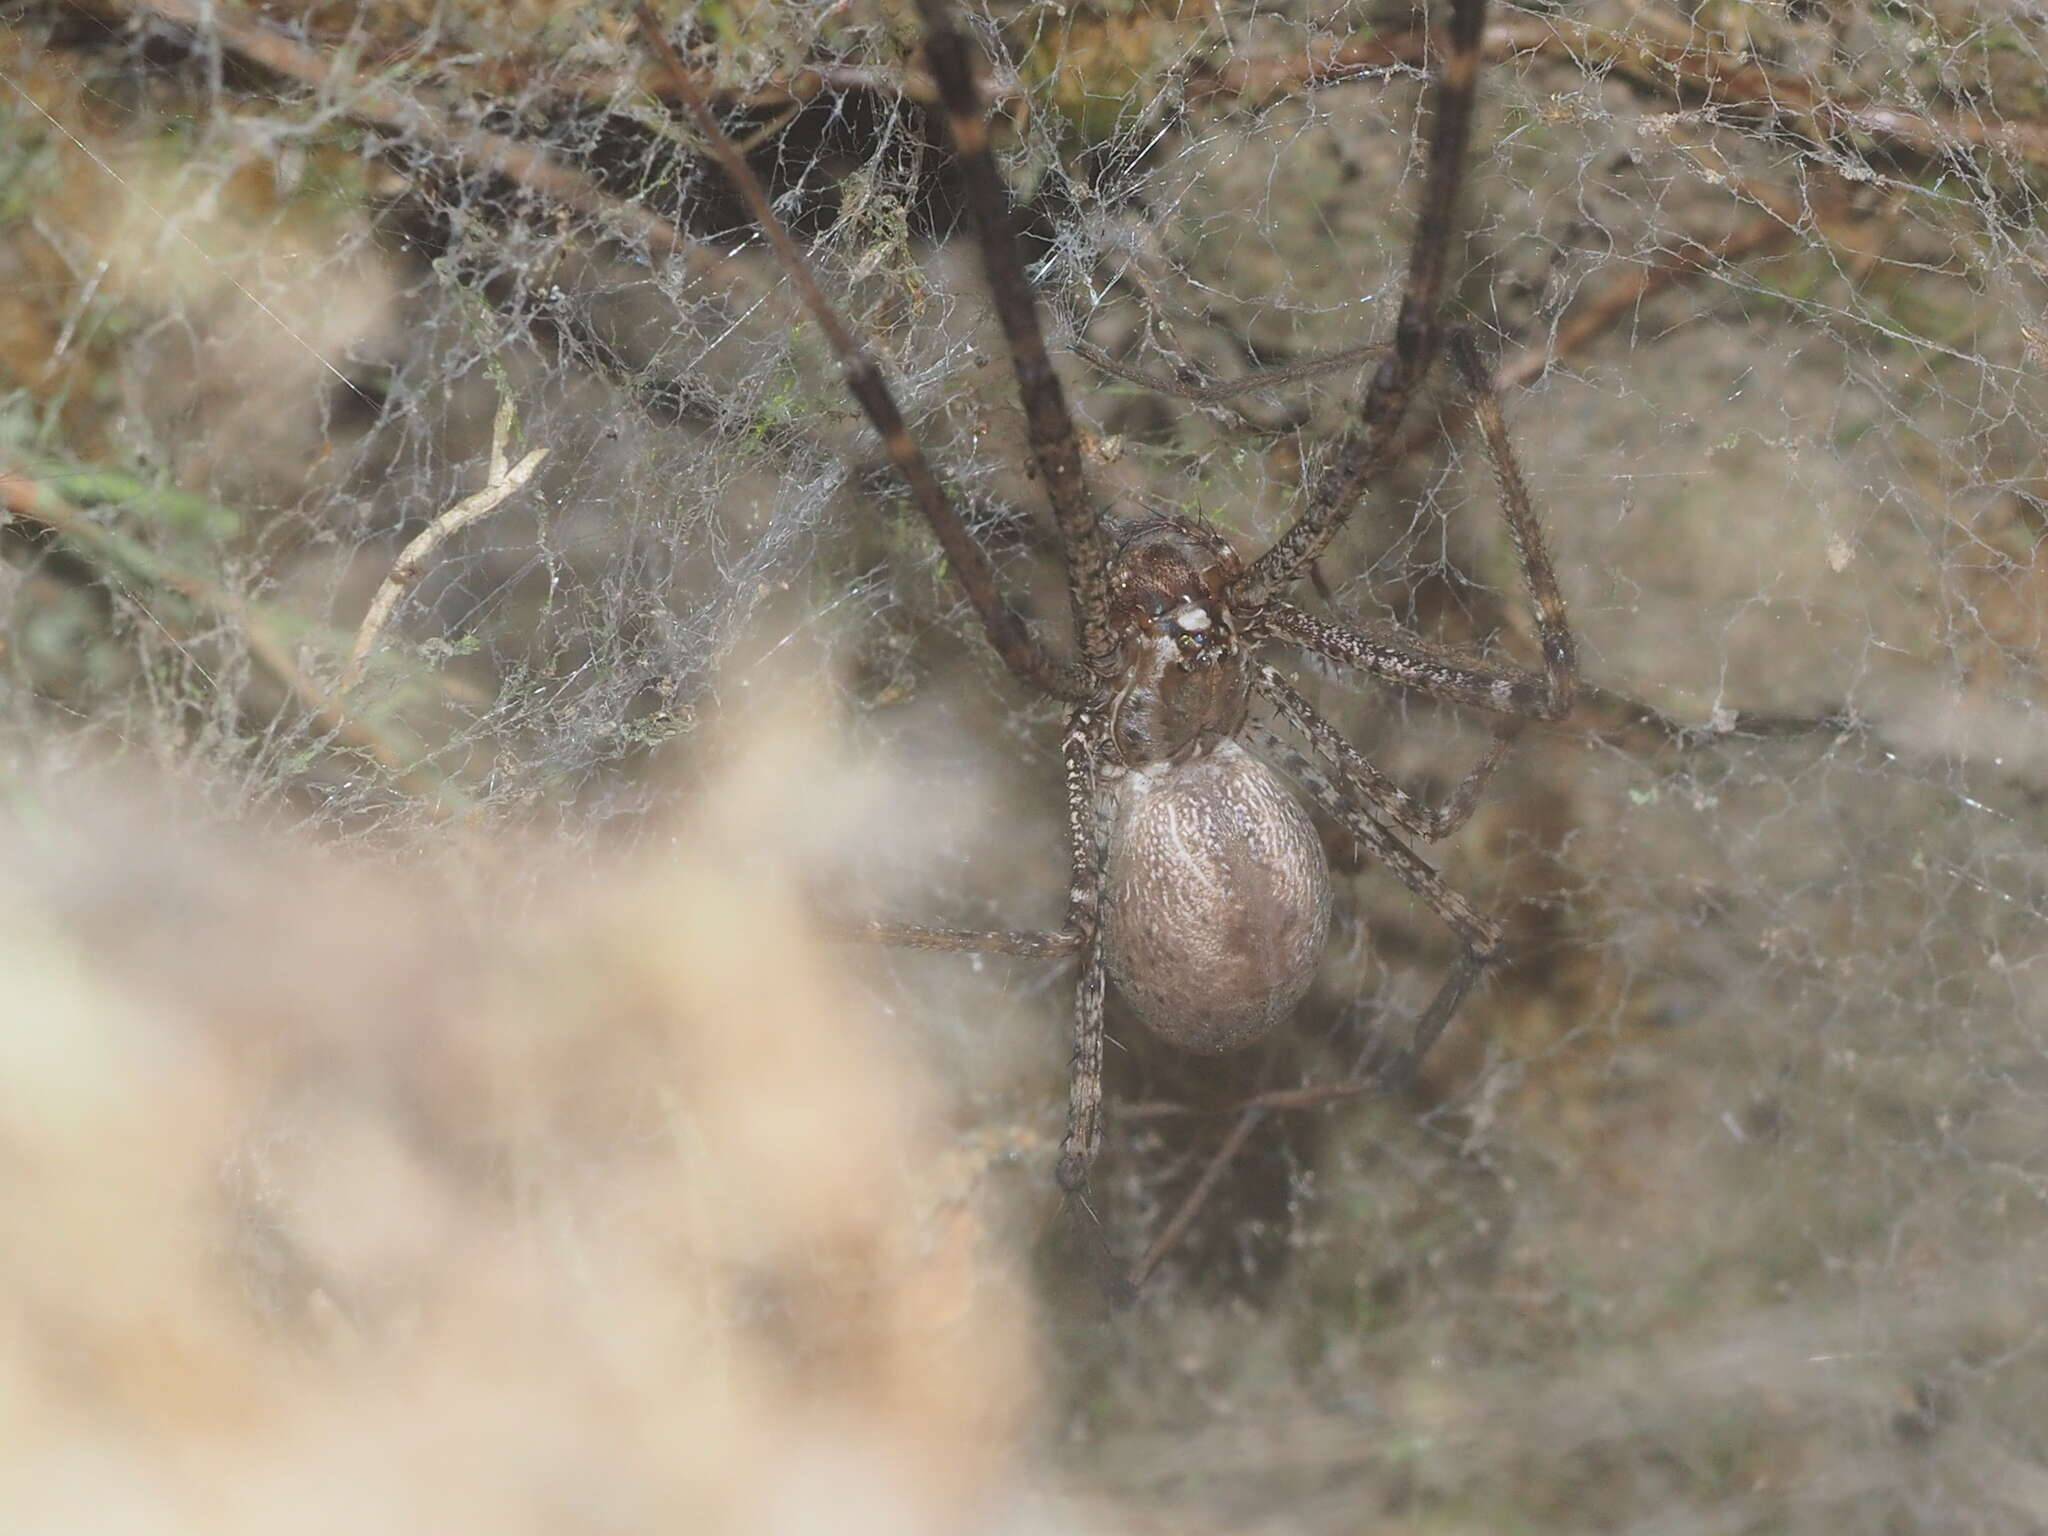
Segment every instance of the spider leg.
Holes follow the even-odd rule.
[[[1068,1118],[1057,1165],[1057,1182],[1067,1194],[1085,1202],[1088,1176],[1100,1149],[1102,1125],[1105,974],[1099,939],[1104,857],[1096,814],[1096,739],[1100,724],[1089,711],[1070,710],[1062,742],[1067,800],[1071,875],[1066,924],[1061,930],[984,931],[826,917],[823,924],[840,938],[911,947],[1041,957],[1081,954],[1074,1009]]]
[[[1376,371],[1360,410],[1360,422],[1342,435],[1297,519],[1240,579],[1232,600],[1246,607],[1256,607],[1291,586],[1341,529],[1366,481],[1382,469],[1414,391],[1436,351],[1440,325],[1438,313],[1457,198],[1461,187],[1479,71],[1486,0],[1453,0],[1451,22],[1436,76],[1429,161],[1392,349]]]
[[[1071,710],[1062,744],[1068,802],[1071,869],[1067,930],[1075,935],[1082,956],[1074,1009],[1068,1122],[1057,1166],[1058,1184],[1071,1196],[1084,1199],[1088,1177],[1101,1143],[1105,973],[1100,942],[1100,913],[1104,858],[1096,812],[1096,720],[1084,710]]]
[[[1091,668],[1105,665],[1114,647],[1109,615],[1109,548],[1083,480],[1078,439],[1062,386],[1048,356],[1033,291],[1017,244],[1013,209],[989,147],[985,105],[974,75],[974,49],[946,0],[919,0],[925,28],[925,55],[939,92],[949,138],[959,162],[966,197],[975,221],[989,290],[1010,353],[1033,452],[1059,530],[1081,656]]]
[[[1324,621],[1290,605],[1276,602],[1269,605],[1259,618],[1265,634],[1369,674],[1452,703],[1530,719],[1549,719],[1551,692],[1544,676],[1510,665],[1493,665],[1434,644],[1395,624],[1365,619],[1346,626]]]
[[[988,953],[1030,958],[1048,958],[1071,954],[1081,947],[1081,936],[1072,930],[973,930],[868,920],[826,920],[825,925],[836,938],[900,947],[975,953]]]
[[[1367,812],[1370,797],[1342,759],[1332,764],[1328,774],[1261,723],[1254,720],[1248,727],[1248,736],[1274,754],[1308,791],[1319,807],[1342,826],[1451,929],[1463,947],[1462,954],[1412,1029],[1408,1044],[1379,1075],[1391,1083],[1404,1082],[1429,1051],[1469,989],[1498,952],[1502,933],[1497,922],[1480,914],[1426,862]],[[1301,706],[1308,718],[1328,728],[1305,702]]]
[[[1547,691],[1541,718],[1557,721],[1570,712],[1577,683],[1576,647],[1540,522],[1536,515],[1507,432],[1494,379],[1470,333],[1459,329],[1449,337],[1449,350],[1466,389],[1495,476],[1501,507],[1521,566],[1525,586],[1531,601],[1544,660]]]
[[[1519,667],[1495,665],[1433,644],[1401,626],[1370,620],[1347,626],[1326,622],[1283,602],[1270,602],[1258,619],[1264,631],[1317,654],[1445,700],[1519,718],[1558,721],[1570,713],[1578,687],[1576,647],[1543,533],[1518,466],[1491,377],[1469,336],[1459,331],[1450,336],[1450,351],[1464,381],[1494,472],[1502,508],[1530,600],[1545,665],[1541,674]]]
[[[966,527],[912,436],[873,356],[836,311],[772,207],[763,187],[666,39],[659,21],[643,1],[636,8],[639,29],[704,141],[747,206],[838,359],[848,388],[864,411],[938,541],[982,623],[991,644],[1014,675],[1042,691],[1067,700],[1087,697],[1095,689],[1081,668],[1053,658],[999,591],[988,558]]]
[[[1458,829],[1472,814],[1487,783],[1504,761],[1524,722],[1509,718],[1496,724],[1488,751],[1464,777],[1441,808],[1419,803],[1392,781],[1303,699],[1272,666],[1261,665],[1254,675],[1254,685],[1327,763],[1348,773],[1359,794],[1401,828],[1428,841],[1438,841]]]

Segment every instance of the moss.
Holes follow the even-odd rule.
[[[1207,21],[1207,7],[1132,1],[1126,4],[1040,6],[1012,26],[1013,37],[1029,31],[1029,41],[1020,49],[1019,74],[1036,99],[1047,102],[1075,131],[1083,144],[1112,143],[1152,107],[1152,99],[1169,68],[1187,55],[1195,40],[1194,28]]]

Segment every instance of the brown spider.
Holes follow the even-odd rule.
[[[1150,1031],[1185,1051],[1220,1054],[1254,1044],[1288,1014],[1309,986],[1323,951],[1330,910],[1328,863],[1309,816],[1268,758],[1276,761],[1453,931],[1463,949],[1400,1051],[1371,1078],[1403,1080],[1430,1048],[1499,947],[1500,929],[1453,892],[1395,831],[1435,841],[1463,824],[1524,721],[1565,716],[1577,685],[1573,643],[1543,538],[1507,438],[1490,377],[1470,339],[1454,333],[1448,344],[1482,432],[1541,637],[1542,672],[1500,667],[1440,648],[1391,623],[1342,627],[1282,601],[1343,526],[1365,483],[1386,466],[1412,395],[1444,339],[1438,306],[1473,109],[1486,0],[1455,0],[1436,78],[1426,181],[1395,334],[1366,391],[1357,422],[1337,439],[1292,526],[1249,563],[1215,530],[1176,516],[1104,521],[1084,484],[1077,438],[1014,237],[1012,208],[990,151],[971,45],[943,0],[922,0],[926,53],[975,222],[991,296],[1011,355],[1035,461],[1058,527],[1079,654],[1055,657],[997,591],[990,568],[910,434],[873,359],[826,299],[755,178],[643,6],[640,25],[694,119],[839,356],[849,386],[911,490],[1003,662],[1024,683],[1062,700],[1072,879],[1065,924],[1058,931],[992,933],[881,923],[863,925],[866,937],[927,948],[1080,957],[1067,1128],[1056,1173],[1063,1190],[1082,1197],[1100,1144],[1104,987],[1110,979]],[[1289,645],[1447,701],[1500,715],[1490,748],[1440,808],[1418,804],[1371,764],[1256,654],[1267,643]],[[1271,1110],[1334,1101],[1372,1088],[1364,1058],[1350,1081],[1245,1099],[1236,1126],[1130,1277],[1139,1285],[1182,1232],[1258,1121]],[[1306,757],[1252,712],[1258,701],[1306,741]],[[1269,375],[1232,383],[1233,394],[1277,382]]]

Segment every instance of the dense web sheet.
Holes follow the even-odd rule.
[[[1449,313],[1491,355],[1580,641],[1587,696],[1568,723],[1531,729],[1474,822],[1435,855],[1448,880],[1507,924],[1509,964],[1466,1007],[1416,1096],[1308,1117],[1246,1174],[1142,1318],[1110,1321],[1054,1274],[1048,1376],[1091,1447],[1067,1471],[1134,1507],[1202,1509],[1241,1528],[1357,1529],[1358,1511],[1455,1528],[2034,1530],[2048,1520],[2048,1266],[2048,856],[2044,850],[2048,352],[2048,56],[2035,6],[1589,5],[1493,10]],[[724,752],[721,724],[792,687],[831,704],[816,794],[851,762],[885,767],[872,833],[818,879],[905,920],[1021,928],[1054,920],[1065,881],[1055,712],[1006,678],[768,254],[684,130],[622,13],[603,7],[99,4],[14,7],[0,33],[0,741],[11,780],[28,787],[110,758],[178,777],[223,820],[272,815],[348,847],[543,832],[575,851],[638,841]],[[1202,402],[1142,387],[1130,371],[1205,387],[1388,335],[1423,161],[1416,118],[1432,50],[1420,12],[1294,4],[980,8],[1005,169],[1097,496],[1112,509],[1199,512],[1254,551],[1276,534],[1363,385],[1358,369]],[[891,6],[745,2],[676,18],[676,36],[895,392],[1014,599],[1061,654],[1071,647],[1052,534],[904,15]],[[1478,437],[1444,375],[1410,413],[1403,455],[1320,564],[1313,610],[1534,660]],[[1161,1112],[1113,1117],[1106,1228],[1138,1231],[1170,1206],[1204,1143],[1164,1109],[1337,1071],[1379,1021],[1412,1016],[1452,954],[1446,934],[1333,833],[1341,886],[1331,957],[1286,1050],[1189,1084],[1129,1038],[1111,1093]],[[962,1145],[1018,1155],[1017,1201],[1036,1201],[1057,1132],[1064,977],[1045,963],[874,956],[876,986],[958,1092]],[[1299,683],[1399,783],[1441,795],[1485,747],[1483,723],[1302,662]]]

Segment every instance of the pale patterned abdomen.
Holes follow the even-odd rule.
[[[1157,763],[1133,770],[1117,781],[1107,861],[1103,936],[1105,964],[1111,978],[1151,1031],[1183,1050],[1211,1054],[1239,1049],[1261,1038],[1298,1003],[1313,979],[1327,931],[1331,898],[1327,862],[1312,821],[1280,778],[1233,740],[1181,763]]]

